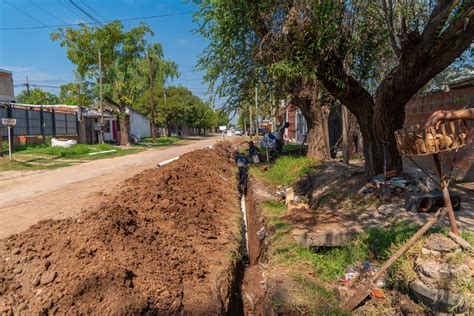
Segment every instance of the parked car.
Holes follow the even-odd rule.
[[[244,135],[243,134],[243,130],[241,129],[236,129],[235,131],[235,135],[240,136]]]
[[[263,136],[267,133],[267,129],[265,128],[259,128],[258,130],[258,134],[259,136]]]

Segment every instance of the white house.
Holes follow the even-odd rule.
[[[151,131],[150,120],[146,117],[130,108],[126,108],[126,112],[130,117],[130,126],[129,133],[130,137],[134,136],[140,139],[146,137],[151,137]],[[104,140],[107,142],[114,142],[118,141],[119,125],[118,118],[113,114],[107,111],[104,111]],[[83,116],[92,119],[99,123],[100,117],[100,110],[90,109],[86,109]],[[93,139],[98,139],[97,136]],[[95,142],[94,140],[91,142]]]
[[[130,134],[131,136],[135,136],[139,138],[150,137],[151,135],[151,123],[149,119],[145,116],[137,112],[130,108],[127,108],[127,114],[129,114],[130,118]]]

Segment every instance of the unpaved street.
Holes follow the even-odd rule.
[[[22,231],[41,220],[48,219],[60,219],[76,215],[83,209],[92,207],[97,205],[103,200],[105,195],[114,191],[117,184],[126,179],[145,169],[155,167],[158,163],[194,150],[214,144],[221,137],[212,137],[203,140],[199,140],[189,144],[162,150],[152,149],[136,154],[108,159],[97,160],[69,167],[50,170],[0,173],[0,238]]]

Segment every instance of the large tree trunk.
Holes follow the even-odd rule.
[[[329,141],[328,120],[330,108],[328,105],[318,107],[317,105],[310,103],[309,107],[304,109],[304,110],[300,108],[307,123],[307,137],[308,149],[307,156],[313,158],[323,160],[330,159],[330,146]]]
[[[354,115],[359,125],[360,131],[362,135],[363,141],[365,164],[365,177],[367,181],[379,174],[383,173],[384,159],[382,143],[377,139],[374,127],[374,100],[368,91],[364,89],[354,77],[348,75],[344,72],[344,68],[341,61],[336,55],[332,58],[327,61],[318,76],[321,81],[330,94],[348,108],[350,112]],[[344,88],[341,88],[340,83],[332,78],[325,75],[325,73],[329,73],[334,74],[344,82]]]
[[[293,97],[291,101],[297,108],[299,108],[305,119],[307,124],[307,136],[308,152],[306,156],[322,160],[330,159],[330,149],[328,125],[328,121],[331,105],[330,101],[321,89],[323,88],[317,81],[300,78],[292,83],[292,95]]]
[[[360,153],[363,154],[362,146],[361,145],[359,149],[359,143],[360,145],[363,141],[358,139],[362,137],[361,136],[360,130],[356,117],[349,111],[347,112],[348,130],[348,148],[349,156],[354,156]]]
[[[119,116],[120,132],[120,145],[123,146],[128,146],[130,145],[129,138],[129,133],[130,117],[129,115],[125,113],[121,113]]]

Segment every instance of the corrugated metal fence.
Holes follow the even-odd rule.
[[[12,129],[14,136],[49,136],[72,135],[78,135],[78,126],[77,113],[63,111],[52,108],[39,106],[37,107],[30,107],[8,103],[0,103],[0,118],[16,118],[16,125]],[[2,135],[6,135],[7,131],[5,126],[2,126]]]

